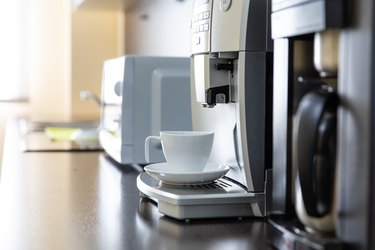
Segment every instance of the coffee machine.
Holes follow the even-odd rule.
[[[229,173],[209,184],[176,186],[163,184],[146,173],[141,173],[137,180],[137,185],[142,195],[155,200],[161,213],[179,219],[187,219],[221,217],[265,216],[271,187],[272,137],[272,43],[270,36],[270,1],[260,0],[195,0],[191,27],[192,37],[191,72],[191,87],[193,130],[200,131],[213,131],[215,135],[209,162],[211,164],[224,164],[230,167]]]
[[[272,37],[274,41],[273,156],[273,188],[272,208],[269,215],[268,237],[272,245],[279,249],[374,249],[374,228],[373,224],[374,200],[371,194],[374,184],[374,127],[373,123],[374,113],[374,87],[374,3],[370,0],[349,1],[339,0],[272,0]]]

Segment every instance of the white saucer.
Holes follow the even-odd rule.
[[[202,172],[178,172],[171,170],[167,163],[158,163],[145,166],[144,169],[148,174],[166,184],[177,185],[200,184],[204,184],[211,183],[216,180],[225,175],[229,171],[230,167],[226,165],[211,164],[209,163],[207,164]]]

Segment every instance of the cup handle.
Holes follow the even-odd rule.
[[[146,163],[149,163],[150,162],[149,145],[151,140],[155,140],[159,141],[160,144],[161,140],[160,136],[148,136],[145,140],[145,159]]]

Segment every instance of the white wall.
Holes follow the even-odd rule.
[[[99,120],[100,114],[100,108],[92,101],[82,101],[78,94],[83,90],[88,90],[100,97],[101,91],[102,68],[104,60],[120,56],[124,54],[124,15],[123,11],[109,10],[105,11],[101,10],[80,10],[72,12],[72,73],[71,102],[72,119]]]
[[[126,54],[156,55],[169,56],[189,56],[190,52],[190,24],[193,7],[193,0],[178,1],[174,0],[143,0],[142,3],[126,12]]]
[[[29,101],[22,103],[8,103],[0,102],[0,163],[2,159],[4,134],[7,121],[19,117],[30,117],[36,119],[40,118],[47,119],[67,119],[70,115],[69,105],[70,73],[70,6],[69,1],[63,0],[30,0],[28,6],[30,7],[29,12],[29,30],[26,29],[25,40],[29,49],[29,53],[25,57],[30,68],[27,80],[28,85]]]
[[[31,0],[30,9],[30,39],[29,43],[30,47],[30,65],[29,94],[30,94],[29,111],[30,116],[35,118],[52,119],[67,119],[70,115],[70,99],[69,95],[70,89],[70,63],[71,59],[70,46],[70,6],[69,1],[63,0]]]

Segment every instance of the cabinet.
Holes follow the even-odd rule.
[[[79,9],[110,10],[124,10],[129,8],[137,3],[138,2],[142,2],[138,0],[71,0],[71,2],[73,9]]]

